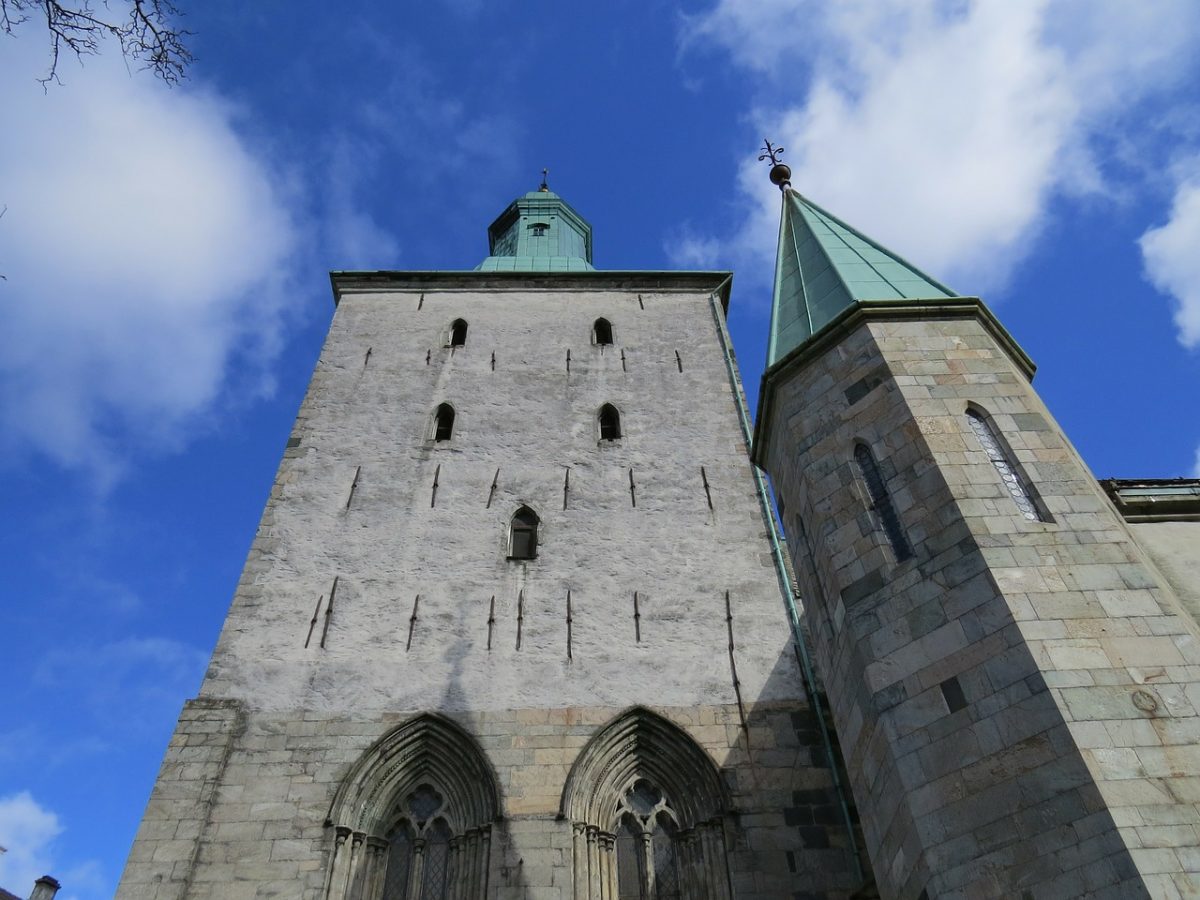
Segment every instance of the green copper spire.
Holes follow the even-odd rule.
[[[541,188],[515,200],[488,228],[490,254],[475,270],[480,271],[592,271],[592,233],[590,224],[559,196],[550,191],[543,180]]]
[[[768,368],[805,342],[846,309],[861,301],[915,299],[939,301],[959,295],[793,190],[787,180],[791,173],[786,170],[777,181],[774,169],[771,176],[782,189],[783,201],[767,364]]]

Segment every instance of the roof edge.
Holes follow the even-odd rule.
[[[724,308],[728,313],[733,272],[723,271],[636,270],[598,270],[569,272],[444,270],[430,271],[403,271],[389,270],[367,271],[335,271],[329,272],[335,307],[345,294],[391,289],[404,290],[551,290],[586,286],[593,289],[634,290],[694,290],[719,294]]]
[[[977,318],[1027,379],[1032,380],[1037,366],[979,297],[954,297],[953,298],[860,300],[847,308],[808,339],[765,370],[762,378],[755,418],[755,425],[751,459],[758,466],[765,469],[771,405],[775,386],[782,376],[802,368],[861,325],[868,322],[904,319],[950,319]]]

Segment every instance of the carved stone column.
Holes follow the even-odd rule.
[[[361,900],[380,900],[383,888],[387,862],[388,842],[384,839],[370,834],[366,839],[366,852],[362,882]]]
[[[478,878],[478,892],[477,897],[481,900],[486,900],[490,870],[490,858],[491,826],[483,826],[480,830],[480,838],[477,856]]]
[[[340,826],[335,829],[334,838],[334,846],[330,868],[330,876],[326,894],[328,900],[346,900],[347,896],[351,851],[346,842],[351,835],[351,828]]]
[[[581,822],[574,822],[572,828],[573,900],[588,900],[589,896],[588,885],[588,863],[587,838],[586,834],[587,826]]]

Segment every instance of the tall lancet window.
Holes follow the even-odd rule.
[[[613,405],[605,403],[600,409],[598,418],[600,437],[601,441],[614,441],[620,439],[622,435],[619,412]]]
[[[468,327],[467,322],[462,319],[456,319],[450,326],[449,345],[451,348],[464,346],[466,339]]]
[[[872,452],[865,443],[857,443],[854,450],[854,455],[869,494],[871,506],[877,517],[898,561],[906,560],[912,556],[913,552],[907,540],[884,479]]]
[[[442,403],[437,408],[434,415],[433,437],[436,442],[449,441],[453,435],[455,416],[454,408],[449,403]]]
[[[534,511],[527,506],[523,506],[514,515],[510,523],[509,554],[509,559],[534,559],[537,555],[539,519]]]
[[[593,327],[593,333],[594,343],[601,346],[613,344],[613,335],[612,326],[608,319],[601,317],[596,320]]]
[[[1046,521],[1050,520],[1030,485],[1019,470],[1003,440],[991,421],[986,415],[969,407],[965,414],[972,429],[1011,497],[1025,519],[1032,521]]]

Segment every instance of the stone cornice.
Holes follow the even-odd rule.
[[[391,271],[334,271],[330,273],[335,306],[345,294],[394,290],[455,291],[603,290],[652,291],[695,291],[708,294],[719,293],[723,307],[728,311],[732,273],[727,272],[598,270],[574,272]]]
[[[784,377],[794,375],[861,326],[874,321],[972,319],[978,320],[1024,376],[1031,380],[1036,369],[1035,365],[981,299],[973,297],[958,297],[946,300],[897,299],[859,301],[845,310],[810,338],[767,369],[763,374],[756,413],[752,461],[761,468],[765,468],[771,409],[775,387]]]

